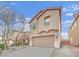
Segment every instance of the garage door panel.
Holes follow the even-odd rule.
[[[39,47],[53,47],[53,43],[54,37],[52,36],[44,36],[40,37],[37,37],[33,38],[33,42],[34,46]]]

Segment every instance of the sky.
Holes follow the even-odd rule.
[[[69,1],[71,2],[67,1],[15,1],[17,2],[13,1],[6,1],[8,2],[3,1],[1,3],[0,1],[0,5],[4,4],[9,7],[16,10],[17,13],[20,13],[24,15],[27,21],[30,21],[40,10],[51,7],[62,7],[62,34],[63,38],[68,38],[68,31],[70,27],[70,26],[73,22],[74,20],[74,16],[72,16],[76,13],[79,13],[79,1]],[[29,29],[30,31],[29,25],[28,23],[25,28],[27,32]]]

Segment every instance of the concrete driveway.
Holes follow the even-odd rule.
[[[8,52],[0,54],[1,57],[47,57],[51,56],[52,52],[53,52],[53,48],[47,48],[35,47],[27,47],[20,49]]]
[[[68,46],[64,45],[66,46],[61,46],[63,47],[56,49],[57,48],[52,48],[38,47],[29,47],[23,46],[25,47],[21,46],[23,47],[19,46],[21,47],[13,47],[17,49],[12,49],[12,46],[11,49],[3,51],[2,55],[1,53],[0,56],[3,57],[79,57],[79,47]]]
[[[79,47],[69,46],[70,45],[66,45],[62,46],[62,47],[58,49],[54,49],[54,51],[51,55],[51,57],[79,57]]]

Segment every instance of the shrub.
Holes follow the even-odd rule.
[[[28,45],[30,43],[26,43],[23,45]]]
[[[21,44],[21,42],[19,40],[18,42],[14,44],[17,46],[20,46]]]
[[[5,49],[5,44],[1,43],[0,44],[0,49],[3,50]]]

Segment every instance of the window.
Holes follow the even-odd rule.
[[[32,27],[32,29],[36,29],[36,24],[33,24]]]
[[[50,25],[50,16],[48,16],[44,18],[44,25],[46,26]]]

